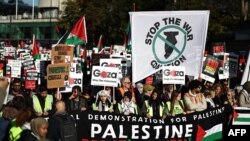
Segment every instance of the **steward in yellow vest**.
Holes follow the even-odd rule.
[[[49,111],[52,110],[53,103],[54,99],[53,101],[53,97],[52,95],[48,95],[47,93],[47,89],[44,87],[43,86],[40,90],[40,94],[36,95],[33,95],[32,98],[33,102],[33,106],[36,116],[41,117],[47,117],[49,115]]]
[[[158,94],[157,90],[154,90],[151,95],[149,100],[146,100],[143,105],[142,110],[142,115],[146,116],[146,117],[150,118],[154,117],[155,118],[162,118],[163,114],[164,107],[164,103],[160,100],[160,96]]]

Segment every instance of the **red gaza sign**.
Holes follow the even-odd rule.
[[[25,89],[36,89],[36,81],[34,80],[26,80],[25,83]]]

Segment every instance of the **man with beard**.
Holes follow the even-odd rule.
[[[36,116],[41,117],[47,117],[49,116],[49,112],[51,112],[53,105],[53,96],[48,94],[47,88],[45,86],[41,86],[40,89],[40,90],[39,94],[35,95],[34,94],[32,98],[33,100],[33,108],[35,111]]]
[[[207,104],[204,96],[203,93],[200,92],[202,87],[202,83],[200,81],[196,80],[191,80],[193,81],[190,81],[188,85],[189,91],[188,93],[185,93],[184,98],[184,102],[186,107],[187,113],[191,113],[197,111],[202,111],[206,109],[207,109]]]
[[[31,107],[32,109],[32,101],[31,96],[22,89],[22,82],[20,78],[15,78],[12,82],[10,94],[8,96],[7,101],[10,101],[15,97],[19,96],[24,98],[25,100],[26,107]]]

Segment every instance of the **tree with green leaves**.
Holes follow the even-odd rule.
[[[89,43],[97,41],[100,35],[103,35],[103,45],[118,44],[123,44],[123,36],[129,21],[129,16],[128,12],[135,10],[136,11],[160,11],[183,10],[210,10],[210,16],[208,32],[208,39],[212,40],[230,38],[232,37],[232,32],[235,27],[247,17],[248,9],[246,2],[249,0],[241,0],[245,2],[244,12],[245,14],[243,16],[243,9],[241,1],[229,0],[165,0],[122,0],[95,0],[91,1],[87,0],[69,0],[64,3],[66,7],[64,12],[60,20],[60,27],[69,30],[80,17],[84,15],[86,16],[86,21],[87,31]]]

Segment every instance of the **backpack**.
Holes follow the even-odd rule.
[[[77,135],[76,126],[75,126],[76,124],[74,118],[72,117],[68,114],[65,114],[61,115],[57,115],[55,116],[56,118],[59,122],[60,132],[62,140],[63,141],[77,141]]]

